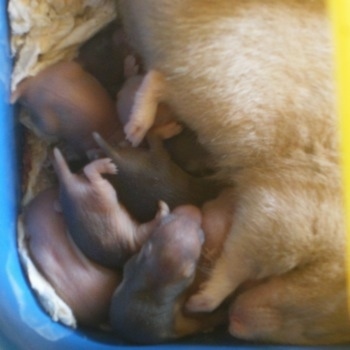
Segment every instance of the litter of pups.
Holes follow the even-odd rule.
[[[50,65],[34,76],[19,82],[12,97],[29,112],[23,122],[42,139],[50,143],[47,169],[51,175],[51,187],[39,192],[24,208],[20,218],[30,255],[38,268],[72,310],[79,324],[91,327],[107,326],[119,336],[136,343],[162,342],[214,329],[225,324],[232,336],[253,341],[295,344],[328,344],[350,342],[350,319],[347,310],[345,270],[345,231],[343,219],[341,181],[338,159],[337,122],[334,103],[332,48],[325,5],[321,0],[220,1],[120,0],[117,7],[124,29],[114,25],[99,34],[84,46],[76,59]],[[99,42],[118,47],[119,59],[108,63],[117,78],[110,80],[105,70],[93,68],[103,64],[106,56],[94,49]]]

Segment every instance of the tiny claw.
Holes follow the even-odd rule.
[[[127,140],[130,141],[133,147],[137,147],[142,141],[147,131],[144,127],[143,125],[139,125],[133,122],[130,122],[125,125],[124,130],[126,137]]]
[[[118,173],[118,168],[116,164],[114,163],[112,159],[108,158],[105,158],[109,160],[108,169],[108,173],[110,174],[114,174],[114,175]]]
[[[125,58],[124,63],[124,77],[127,78],[137,75],[139,71],[139,65],[137,65],[135,56],[131,55],[129,55]]]
[[[152,132],[157,135],[161,138],[164,139],[168,139],[173,137],[177,135],[183,131],[183,126],[180,124],[174,121],[175,122],[166,123],[168,124],[158,126],[154,128]]]
[[[158,206],[159,208],[156,217],[156,219],[161,219],[169,215],[170,211],[169,206],[163,201],[159,201]]]

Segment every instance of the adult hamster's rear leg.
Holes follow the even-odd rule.
[[[202,285],[198,293],[190,298],[187,304],[187,308],[192,311],[212,311],[225,299],[234,292],[243,284],[250,281],[260,281],[264,279],[287,274],[294,269],[302,270],[317,258],[323,259],[323,251],[332,252],[333,248],[342,237],[336,234],[341,231],[341,215],[332,217],[328,215],[331,207],[338,207],[341,214],[341,207],[333,193],[337,191],[337,187],[330,189],[328,184],[322,181],[322,177],[306,169],[304,175],[299,167],[295,172],[288,168],[285,172],[282,168],[275,175],[273,169],[258,173],[243,170],[239,178],[240,184],[234,191],[235,212],[233,214],[233,223],[221,254],[213,269],[209,280]],[[339,280],[342,276],[341,272],[337,271],[338,275],[333,277]]]
[[[165,83],[163,75],[159,72],[151,69],[146,75],[136,93],[134,104],[131,113],[130,120],[125,126],[124,130],[126,134],[127,139],[131,142],[133,146],[137,146],[142,140],[147,132],[154,123],[159,102],[162,100],[165,88]]]
[[[346,308],[342,307],[346,302],[346,296],[344,292],[339,292],[339,282],[333,275],[339,268],[325,257],[322,262],[318,261],[302,269],[296,269],[284,275],[271,278],[243,292],[233,301],[229,314],[229,330],[232,335],[242,339],[258,341],[288,343],[309,344],[322,344],[349,341],[349,332],[350,322]],[[345,291],[345,280],[340,282]]]

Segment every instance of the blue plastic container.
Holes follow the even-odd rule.
[[[7,0],[0,0],[0,167],[1,171],[0,178],[0,350],[73,350],[80,349],[84,350],[139,349],[207,349],[223,349],[227,348],[244,349],[296,349],[296,347],[283,346],[253,345],[236,341],[224,331],[218,333],[199,336],[173,343],[154,346],[133,346],[100,333],[85,333],[81,331],[75,331],[60,324],[53,322],[47,314],[41,308],[27,283],[26,278],[21,267],[16,245],[16,222],[18,210],[19,188],[18,144],[20,139],[15,119],[14,108],[9,104],[10,88],[11,63],[7,17]],[[350,349],[350,346],[332,347],[339,349]],[[298,347],[298,349],[310,349],[313,347]],[[322,347],[327,350],[331,347]]]

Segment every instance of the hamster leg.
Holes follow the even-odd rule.
[[[248,340],[269,342],[311,344],[329,342],[332,338],[338,341],[343,338],[345,342],[350,326],[350,322],[346,308],[340,305],[346,305],[346,298],[344,293],[339,293],[338,283],[330,271],[339,268],[326,259],[323,263],[318,262],[303,269],[296,269],[282,276],[273,277],[242,292],[232,303],[229,313],[229,332],[235,337]],[[347,327],[339,327],[339,324],[348,325]]]
[[[86,176],[92,183],[100,181],[101,179],[104,180],[101,176],[101,174],[117,174],[117,168],[116,166],[110,158],[105,158],[101,159],[98,159],[93,161],[84,167],[83,171]]]
[[[226,239],[220,256],[216,261],[208,279],[200,286],[199,291],[188,300],[187,307],[190,311],[205,312],[212,311],[217,307],[228,297],[234,294],[238,287],[249,281],[261,281],[265,279],[286,274],[295,269],[302,270],[319,255],[314,249],[316,245],[332,252],[332,239],[315,233],[332,232],[332,227],[340,222],[337,217],[332,221],[323,220],[329,207],[320,208],[318,197],[321,186],[326,186],[314,178],[314,182],[310,183],[308,176],[301,176],[299,168],[295,175],[290,171],[285,173],[279,172],[277,177],[271,171],[257,172],[248,170],[242,175],[241,185],[232,190],[234,209],[232,209],[233,222]],[[324,210],[323,217],[319,211]]]
[[[135,101],[131,113],[130,119],[124,128],[127,139],[131,142],[134,147],[140,144],[148,130],[150,129],[154,122],[159,102],[161,101],[163,93],[165,89],[165,84],[163,76],[159,71],[152,70],[147,73],[135,95]]]

